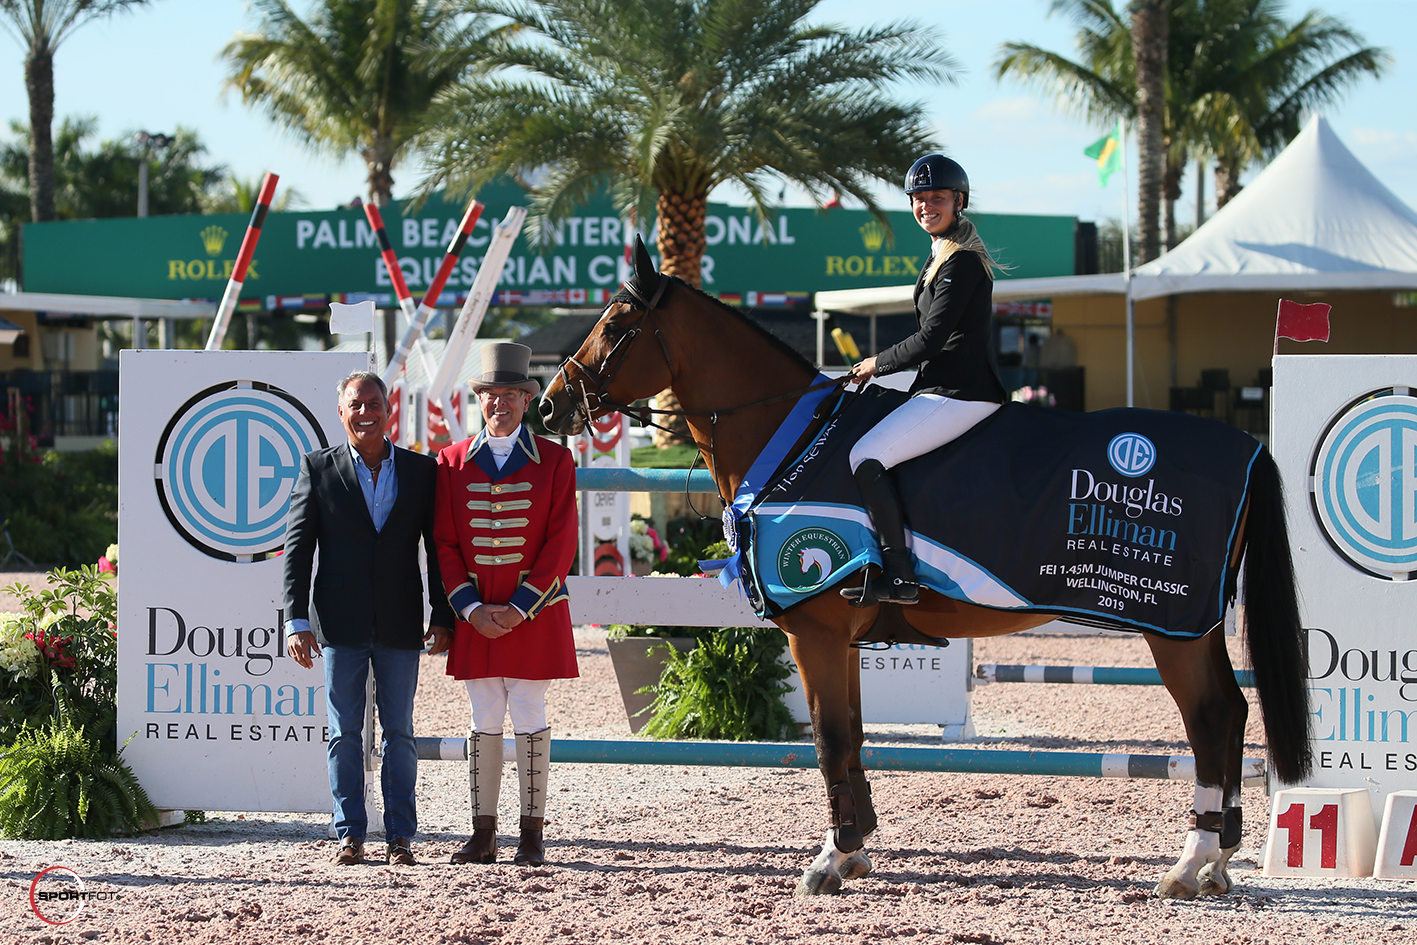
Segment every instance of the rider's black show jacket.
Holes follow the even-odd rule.
[[[991,337],[992,297],[992,277],[978,253],[961,249],[953,253],[942,265],[931,285],[925,284],[925,275],[930,265],[924,266],[916,285],[914,300],[919,331],[877,355],[877,373],[883,375],[918,366],[919,374],[911,386],[910,393],[935,393],[962,400],[1003,403],[1007,394],[998,376]]]

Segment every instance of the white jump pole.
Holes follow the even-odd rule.
[[[478,332],[516,238],[527,214],[526,208],[512,206],[503,220],[496,225],[473,285],[469,292],[445,347],[443,358],[427,390],[427,399],[439,406],[454,443],[466,437],[465,429],[452,410],[450,396],[459,371]]]

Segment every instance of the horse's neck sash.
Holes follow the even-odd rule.
[[[719,578],[724,587],[728,587],[741,575],[743,564],[738,525],[742,517],[788,457],[788,452],[801,437],[814,417],[817,408],[827,396],[839,392],[840,388],[832,384],[832,379],[819,372],[808,387],[826,385],[817,390],[810,390],[802,395],[746,473],[732,501],[725,509],[723,515],[725,538],[729,544],[731,555],[724,563]]]

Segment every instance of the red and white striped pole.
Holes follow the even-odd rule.
[[[386,385],[397,377],[415,343],[432,314],[444,286],[484,208],[480,202],[473,200],[465,213],[457,233],[454,237],[418,309],[409,319],[409,326],[385,369],[383,376]],[[383,250],[387,243],[386,236],[381,246],[388,266],[392,249]],[[397,264],[396,258],[391,267],[391,275]],[[403,278],[400,272],[399,281]]]
[[[221,350],[232,315],[237,305],[246,275],[260,237],[261,228],[271,203],[279,176],[269,171],[265,176],[232,273],[215,318],[204,350]]]
[[[373,202],[364,203],[364,210],[380,249],[381,256],[388,271],[396,300],[411,323],[416,309],[395,252],[387,235],[385,225],[377,206]]]

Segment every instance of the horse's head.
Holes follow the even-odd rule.
[[[634,274],[609,304],[578,352],[566,361],[542,395],[539,412],[547,429],[560,434],[579,434],[590,420],[642,398],[653,396],[671,384],[671,368],[662,337],[650,344],[640,336],[655,333],[654,312],[672,279],[657,272],[643,243],[637,236],[634,253]]]

